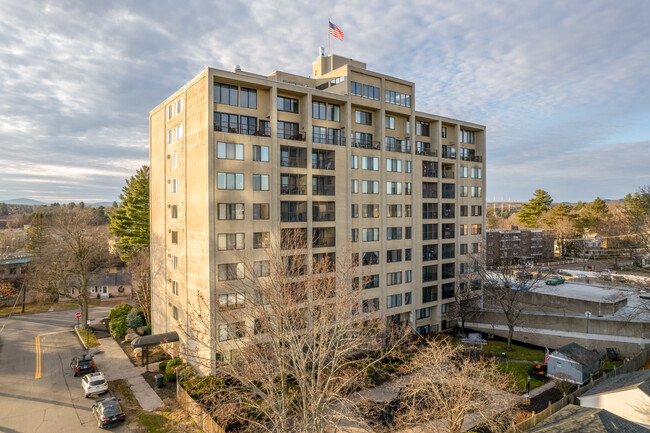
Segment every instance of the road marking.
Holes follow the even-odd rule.
[[[40,343],[40,339],[38,335],[36,337],[35,335],[36,355],[36,366],[35,379],[40,379],[41,377],[41,358]]]

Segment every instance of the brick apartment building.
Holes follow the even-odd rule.
[[[529,261],[536,261],[548,259],[552,259],[554,255],[554,240],[553,232],[549,230],[533,229],[519,229],[514,225],[511,230],[495,229],[486,230],[486,247],[485,251],[486,257],[486,265],[491,266],[496,264],[503,259],[514,260],[514,262],[521,263]]]

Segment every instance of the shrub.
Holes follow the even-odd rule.
[[[127,330],[126,317],[124,316],[120,316],[113,319],[111,319],[109,327],[110,333],[113,338],[123,338],[126,334]]]
[[[167,366],[168,367],[174,368],[175,367],[183,364],[183,360],[180,358],[174,358],[170,360],[169,359]]]
[[[175,382],[176,380],[176,373],[175,368],[183,363],[182,359],[178,358],[174,358],[174,359],[168,361],[165,372],[165,379],[169,382]]]
[[[169,361],[167,360],[165,360],[159,363],[159,368],[161,371],[165,371],[168,363]]]
[[[195,377],[197,373],[196,372],[194,368],[191,365],[187,364],[179,368],[178,373],[178,380],[182,383],[184,383],[189,380]]]
[[[145,321],[143,312],[136,309],[131,309],[126,316],[126,323],[128,327],[132,329],[136,329],[145,325]]]
[[[122,316],[126,317],[126,316],[130,311],[133,307],[129,304],[121,304],[112,308],[109,314],[109,320],[112,320],[111,321],[116,318]]]
[[[214,394],[219,390],[225,388],[225,384],[222,379],[212,376],[207,376],[205,377],[197,377],[183,382],[183,386],[194,400],[200,400],[205,396]]]
[[[143,335],[151,335],[151,324],[149,324],[144,327]]]

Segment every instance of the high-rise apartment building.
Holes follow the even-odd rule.
[[[377,309],[388,319],[407,321],[422,335],[450,326],[449,303],[453,302],[456,286],[472,279],[459,278],[472,272],[471,253],[480,252],[484,225],[486,132],[485,126],[415,111],[415,83],[367,70],[364,63],[334,55],[320,56],[313,64],[313,75],[308,78],[278,71],[266,77],[236,69],[231,72],[208,68],[150,112],[152,316],[154,333],[172,332],[182,323],[193,323],[189,304],[201,296],[215,308],[222,302],[238,302],[237,296],[229,296],[230,278],[243,272],[236,253],[264,256],[263,247],[284,228],[301,228],[318,240],[310,244],[311,254],[349,254],[350,244],[359,251],[359,276],[371,276],[363,291],[364,307]]]

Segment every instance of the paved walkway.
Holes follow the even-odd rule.
[[[545,384],[538,387],[530,391],[529,398],[533,398],[554,387],[555,384],[554,381],[550,381]]]
[[[156,393],[145,380],[142,375],[145,371],[145,367],[134,366],[116,341],[110,337],[98,339],[100,346],[93,348],[89,351],[93,356],[99,370],[103,372],[109,381],[123,379],[128,383],[134,395],[143,409],[148,411],[152,411],[163,407],[163,402]]]

